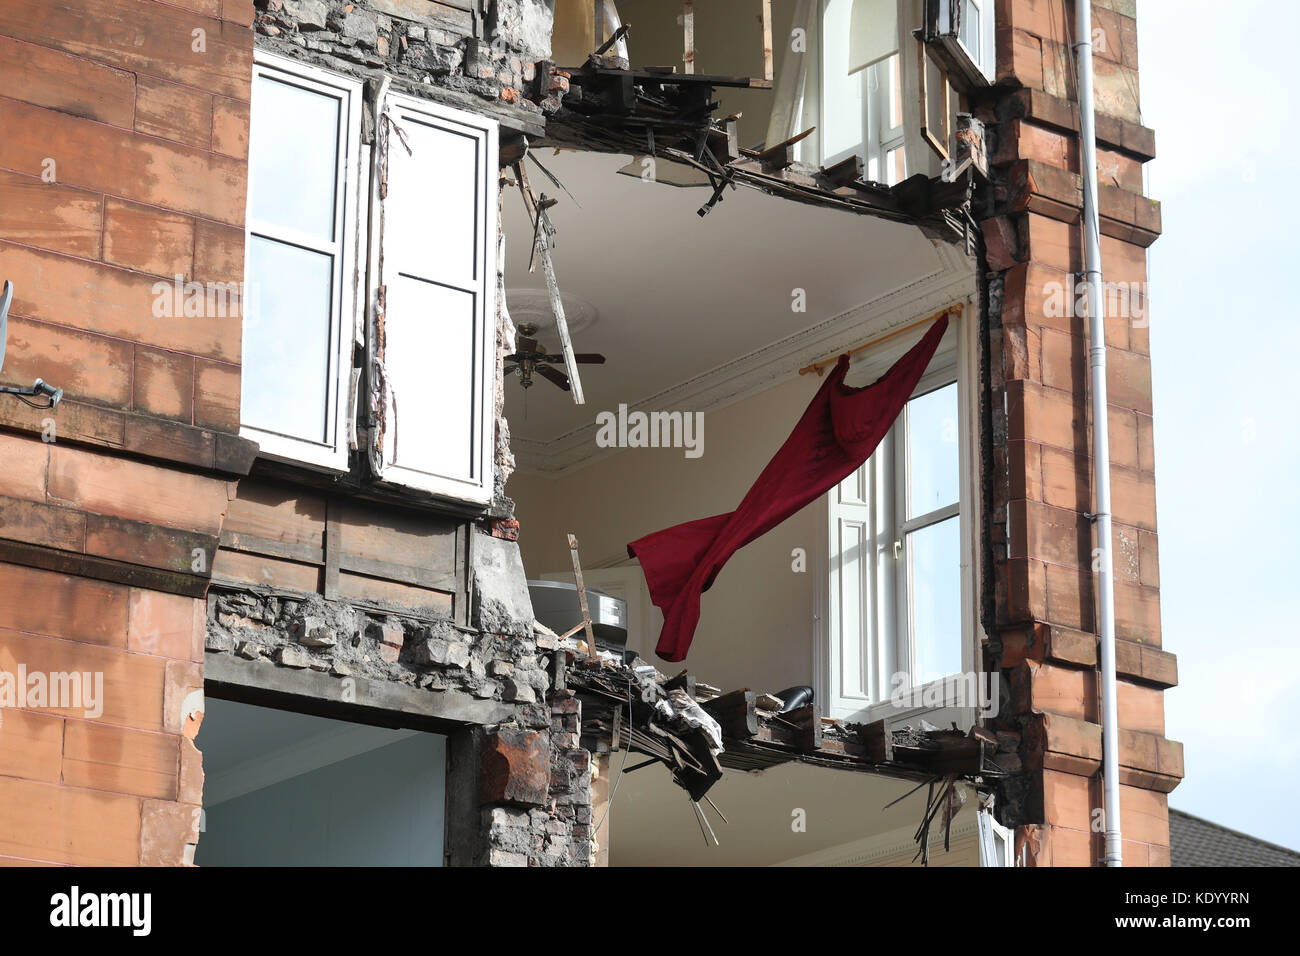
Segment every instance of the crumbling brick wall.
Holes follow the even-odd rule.
[[[454,691],[482,698],[526,705],[544,701],[549,685],[547,651],[532,637],[515,634],[478,633],[444,621],[430,621],[395,612],[388,614],[313,595],[290,597],[213,589],[208,598],[207,652],[232,655],[251,661],[267,660],[291,669],[310,669],[341,677],[355,677],[399,683],[436,693]]]
[[[515,539],[475,531],[472,602],[466,625],[397,609],[387,612],[317,595],[295,595],[219,586],[209,593],[205,647],[210,665],[215,657],[269,663],[289,671],[313,671],[338,679],[332,687],[350,679],[392,684],[419,692],[412,700],[416,710],[438,716],[449,697],[498,704],[499,719],[476,730],[482,739],[472,766],[454,767],[449,786],[474,790],[480,828],[464,861],[482,865],[588,865],[591,860],[591,756],[579,745],[580,703],[562,680],[571,655],[549,634],[536,632]],[[348,699],[341,689],[330,700]]]
[[[495,866],[585,866],[593,863],[592,814],[592,762],[590,753],[578,745],[581,705],[573,691],[561,689],[548,695],[548,705],[540,713],[530,712],[530,719],[541,718],[531,726],[502,726],[489,730],[482,754],[480,785],[483,842],[479,849],[479,862]]]
[[[480,16],[477,3],[442,3],[429,0],[255,0],[257,15],[255,24],[260,46],[346,73],[382,71],[393,77],[423,85],[441,96],[458,94],[487,101],[498,100],[541,115],[542,107],[528,98],[536,84],[538,63],[549,60],[553,5],[543,0],[492,0]]]

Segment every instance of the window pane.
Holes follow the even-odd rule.
[[[887,163],[888,175],[887,184],[892,186],[902,181],[906,178],[905,170],[904,149],[900,147],[887,152]]]
[[[476,436],[478,420],[475,410],[478,386],[474,294],[403,275],[390,282],[386,326],[386,356],[391,392],[397,401],[396,427],[386,430],[391,460],[399,466],[435,475],[471,481],[478,477]]]
[[[964,0],[962,8],[959,32],[959,39],[966,48],[972,59],[977,66],[982,66],[981,23],[980,25],[981,10],[973,0]]]
[[[919,684],[960,672],[962,668],[961,645],[960,518],[953,517],[910,533],[906,544],[909,560],[909,593],[911,597],[912,632],[915,666],[912,683]]]
[[[843,637],[841,645],[840,680],[839,694],[844,697],[869,697],[868,663],[870,658],[870,584],[873,567],[867,536],[867,529],[864,523],[840,519],[839,524],[840,535],[839,546],[840,600],[838,630]]]
[[[908,519],[957,503],[959,499],[959,477],[957,384],[954,383],[911,400],[907,406],[907,429]]]
[[[327,441],[333,262],[330,256],[256,236],[249,237],[248,302],[245,309],[242,390],[242,419],[246,425],[316,442]]]
[[[396,135],[390,141],[389,164],[389,195],[402,198],[386,207],[385,261],[425,279],[457,285],[473,285],[478,277],[480,224],[478,214],[481,199],[479,141],[475,136],[458,133],[451,124],[428,122],[404,116],[400,119],[411,154],[398,144]],[[439,223],[441,228],[431,229],[429,223]]]
[[[256,82],[252,115],[250,164],[251,192],[249,212],[253,221],[294,230],[325,241],[334,240],[337,158],[341,103],[339,99],[261,75]]]
[[[899,67],[900,59],[898,54],[894,54],[888,61],[890,114],[888,126],[891,130],[903,126],[901,81],[899,74]]]
[[[862,72],[849,75],[850,47],[850,25],[853,0],[828,0],[824,9],[822,36],[822,96],[823,128],[821,132],[823,158],[860,147],[863,140]]]

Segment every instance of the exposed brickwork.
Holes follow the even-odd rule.
[[[16,282],[4,381],[29,384],[37,375],[65,389],[65,401],[57,416],[58,438],[237,471],[217,430],[234,434],[238,423],[222,411],[238,404],[239,295],[231,297],[227,315],[157,318],[157,283],[232,279],[213,270],[213,263],[238,263],[242,273],[246,162],[229,133],[230,115],[247,115],[253,38],[239,23],[251,18],[251,2],[214,3],[192,8],[151,0],[89,0],[83,3],[7,4],[0,8],[0,80],[7,91],[0,116],[9,131],[0,146],[0,273]],[[12,401],[0,408],[0,425],[40,432],[45,417]]]
[[[483,862],[496,866],[587,866],[593,863],[592,755],[578,745],[581,705],[572,690],[562,690],[551,694],[549,731],[538,732],[513,728],[498,728],[488,735],[489,744],[482,767],[483,828],[486,840]]]
[[[187,862],[187,846],[196,842],[199,771],[191,739],[198,726],[190,710],[202,681],[199,672],[202,600],[0,563],[0,673],[14,679],[20,673],[99,675],[103,687],[98,699],[82,697],[70,708],[28,699],[26,707],[4,703],[0,721],[0,859],[98,865]]]
[[[996,665],[1009,670],[1012,701],[1002,729],[1022,734],[1020,757],[1026,769],[1025,789],[1005,808],[1020,826],[1017,850],[1028,865],[1093,865],[1101,857],[1099,683],[1097,677],[1095,548],[1109,547],[1115,567],[1116,630],[1119,642],[1122,814],[1126,865],[1168,863],[1167,794],[1182,776],[1182,746],[1164,739],[1162,689],[1176,682],[1176,664],[1160,647],[1150,356],[1145,307],[1145,248],[1159,231],[1159,206],[1142,196],[1141,164],[1150,157],[1150,134],[1138,124],[1135,11],[1125,2],[1095,2],[1094,15],[1104,281],[1117,292],[1108,305],[1106,336],[1113,517],[1113,541],[1099,543],[1088,515],[1093,506],[1086,316],[1082,316],[1075,277],[1082,267],[1077,127],[1069,107],[1075,91],[1064,54],[1074,11],[1065,3],[1004,0],[997,5],[999,78],[1006,86],[985,114],[993,146],[994,204],[982,226],[991,276],[989,326],[992,388],[994,485],[990,527],[995,557]]]
[[[538,89],[539,62],[549,80],[551,5],[537,0],[499,0],[487,5],[487,15],[481,19],[457,6],[419,0],[256,0],[255,28],[262,46],[345,73],[383,71],[393,77],[418,83],[431,93],[461,95],[486,101],[500,101],[540,117],[558,107],[558,98],[542,105],[551,89]]]
[[[432,692],[457,691],[473,697],[522,704],[542,702],[551,683],[548,674],[553,641],[506,634],[480,634],[443,622],[360,610],[345,602],[304,595],[298,598],[214,590],[208,597],[206,648],[210,653],[229,654],[248,660],[268,660],[293,669],[308,668],[341,676],[355,676],[404,684]]]
[[[0,410],[0,450],[7,472],[0,506],[0,674],[78,675],[103,684],[101,695],[6,701],[0,720],[0,855],[8,860],[100,865],[185,864],[196,842],[203,770],[192,741],[202,716],[203,594],[232,488],[222,475],[240,471],[237,428],[240,346],[239,300],[225,316],[158,317],[156,283],[231,277],[242,271],[246,161],[229,132],[229,115],[246,113],[252,65],[251,1],[165,3],[158,0],[82,0],[76,3],[0,4],[0,118],[7,130],[0,147],[0,274],[15,284],[3,381],[28,385],[37,375],[66,390],[58,410],[34,410],[9,399]]]

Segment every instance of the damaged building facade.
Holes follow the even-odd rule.
[[[1077,294],[1084,253],[1073,4],[1046,0],[350,0],[0,0],[0,279],[13,283],[0,383],[50,386],[0,400],[0,861],[21,864],[386,863],[412,865],[1097,865],[1104,851],[1097,554],[1113,559],[1121,828],[1125,866],[1169,863],[1167,795],[1182,777],[1182,745],[1164,738],[1163,691],[1177,683],[1175,658],[1161,648],[1145,251],[1160,231],[1159,205],[1143,196],[1142,165],[1155,151],[1140,114],[1133,0],[1092,3],[1100,241],[1106,289],[1112,540],[1095,540],[1087,316]],[[735,509],[846,352],[849,389],[879,379],[937,323],[933,356],[877,451],[848,477],[740,550],[704,593],[693,641],[668,663],[654,654],[664,618],[628,545],[660,529]],[[538,602],[549,584],[621,617],[616,641],[588,626],[548,626]]]

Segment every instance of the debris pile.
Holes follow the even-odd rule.
[[[622,657],[609,651],[588,657],[584,642],[570,638],[563,641],[557,654],[567,654],[566,684],[584,701],[583,744],[597,754],[626,749],[651,758],[628,769],[627,773],[660,761],[670,769],[674,780],[698,801],[721,776],[723,768],[751,771],[793,761],[882,774],[926,784],[948,778],[986,785],[1008,773],[999,764],[999,737],[977,726],[968,733],[955,729],[939,729],[921,721],[919,727],[888,728],[885,719],[864,725],[823,717],[815,701],[787,710],[784,697],[745,689],[725,693],[682,672],[670,678],[630,651]]]

